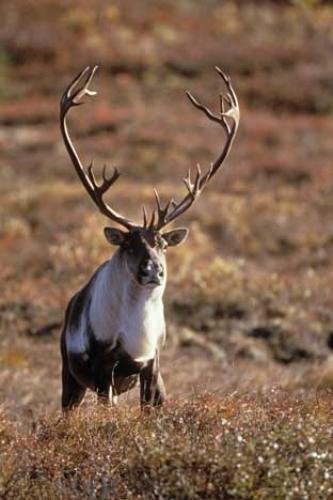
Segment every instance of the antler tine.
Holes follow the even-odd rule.
[[[175,202],[172,197],[165,205],[163,209],[158,192],[154,187],[154,192],[156,201],[157,209],[157,222],[155,227],[157,230],[165,224],[165,219],[168,213],[171,206],[174,206]]]
[[[72,161],[74,167],[84,187],[103,215],[104,215],[128,229],[136,228],[138,226],[117,212],[108,204],[103,199],[104,194],[118,178],[120,174],[115,167],[112,176],[108,178],[106,172],[106,166],[104,166],[102,174],[102,184],[97,183],[93,169],[93,162],[89,165],[86,173],[78,154],[71,140],[67,126],[66,119],[68,111],[73,107],[82,104],[81,100],[85,95],[94,96],[97,92],[90,90],[89,86],[91,83],[98,66],[91,67],[87,66],[72,80],[63,93],[60,103],[60,126],[65,146]]]
[[[226,75],[218,66],[215,66],[215,69],[217,72],[222,78],[230,93],[232,97],[233,105],[238,107],[238,101],[237,96],[232,86],[230,76]]]
[[[187,176],[183,180],[188,192],[183,199],[178,203],[173,202],[171,211],[165,214],[164,218],[159,227],[159,229],[174,220],[190,208],[190,207],[199,196],[210,180],[221,166],[229,153],[238,128],[239,120],[239,107],[236,94],[232,86],[230,77],[225,74],[218,66],[214,68],[223,80],[227,88],[227,94],[220,94],[220,109],[218,114],[213,112],[194,97],[188,90],[186,94],[193,106],[202,111],[210,120],[219,124],[223,129],[226,135],[226,141],[222,151],[214,162],[212,162],[209,169],[202,175],[199,164],[193,184],[191,180],[191,173],[190,168]],[[228,109],[225,110],[224,102],[228,104]]]
[[[196,173],[196,177],[194,183],[194,189],[198,192],[200,189],[201,173],[201,169],[199,163],[197,163],[196,168],[197,172]]]
[[[94,187],[96,188],[97,187],[97,183],[94,172],[93,167],[93,160],[92,160],[87,169],[89,179]]]
[[[74,87],[72,86],[70,90],[70,96],[75,104],[80,104],[79,102],[81,98],[85,95],[93,96],[98,94],[97,93],[97,92],[89,89],[89,86],[92,80],[94,75],[98,68],[98,66],[94,66],[91,71],[89,66],[88,68],[87,75],[87,77],[82,87],[75,91],[75,87],[79,82],[85,74],[85,72],[84,71],[82,75],[78,82],[75,82]],[[71,93],[72,95],[72,90],[74,90],[74,93],[72,97]]]
[[[190,91],[186,91],[186,94],[189,99],[194,106],[205,113],[207,117],[214,121],[218,123],[220,122],[220,118],[216,115],[206,106],[201,103],[192,95]]]
[[[63,94],[61,101],[61,104],[64,109],[63,111],[65,112],[71,107],[80,105],[80,99],[85,95],[93,96],[97,94],[97,92],[93,91],[88,88],[98,67],[96,64],[92,69],[89,65],[81,71],[70,83]],[[78,87],[78,84],[83,80],[82,86]],[[87,75],[86,79],[83,78]]]
[[[191,180],[191,170],[189,167],[187,176],[184,179],[183,177],[183,182],[185,185],[189,193],[192,194],[193,188],[194,187]]]
[[[226,100],[225,96],[222,92],[219,97],[220,99],[220,114],[223,125],[228,134],[229,132],[230,134],[230,127],[225,117],[225,108],[224,104]]]
[[[153,229],[155,224],[155,220],[156,214],[155,209],[153,209],[150,221],[147,227],[151,229]]]
[[[162,219],[163,221],[166,213],[167,213],[169,204],[168,203],[164,209],[163,210],[158,192],[156,188],[154,188],[154,194],[157,207],[157,226],[161,223]],[[153,213],[154,219],[155,217],[155,211],[154,209]]]
[[[106,175],[107,166],[105,163],[103,166],[102,175],[103,181],[105,181],[105,183],[108,179]]]
[[[103,165],[102,178],[102,183],[98,188],[101,193],[103,193],[107,191],[111,186],[120,176],[121,175],[116,167],[115,166],[112,174],[111,177],[107,177],[106,173],[107,169],[107,165]]]
[[[156,202],[158,210],[159,211],[161,210],[161,206],[160,199],[158,192],[156,188],[153,189],[154,193]]]
[[[145,207],[143,204],[142,208],[143,214],[143,226],[145,230],[147,227],[147,212]]]
[[[90,71],[90,66],[88,65],[75,76],[72,80],[67,87],[65,93],[66,91],[67,96],[70,97],[72,89],[74,88],[83,77],[85,75]]]
[[[215,66],[214,68],[219,75],[221,76],[224,81],[226,85],[230,83],[231,81],[230,76],[225,73],[219,66]]]

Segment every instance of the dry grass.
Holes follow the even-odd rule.
[[[209,393],[183,400],[173,401],[163,410],[146,415],[132,408],[124,407],[110,411],[94,408],[77,413],[67,420],[56,417],[40,419],[32,422],[30,431],[14,435],[3,414],[1,422],[1,467],[0,494],[6,498],[171,498],[279,498],[283,499],[312,498],[329,498],[333,493],[332,395],[300,392],[292,394],[273,388],[267,392],[242,394],[237,391],[223,399]]]

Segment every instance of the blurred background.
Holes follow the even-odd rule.
[[[205,169],[221,150],[221,131],[189,104],[184,93],[187,88],[216,110],[222,83],[212,68],[217,64],[230,75],[241,105],[241,127],[224,170],[218,174],[194,207],[178,223],[191,229],[187,244],[168,252],[169,279],[165,302],[169,337],[161,361],[169,394],[182,396],[207,389],[222,392],[278,384],[291,390],[297,387],[333,387],[333,291],[333,209],[332,146],[333,126],[333,8],[328,1],[227,1],[209,0],[115,1],[16,0],[0,4],[1,27],[0,40],[0,259],[0,399],[16,417],[59,408],[60,380],[59,332],[65,306],[73,295],[112,251],[102,237],[105,221],[88,198],[74,172],[61,140],[58,122],[59,97],[71,78],[87,64],[100,64],[92,87],[99,95],[71,113],[70,126],[83,161],[88,165],[93,157],[97,166],[116,164],[123,174],[110,194],[117,209],[134,218],[141,217],[141,205],[153,206],[153,186],[158,187],[162,198],[183,196],[182,176],[199,161]]]

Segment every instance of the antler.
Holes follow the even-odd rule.
[[[149,223],[145,209],[143,206],[143,227],[159,230],[188,210],[223,163],[229,153],[238,128],[240,115],[238,101],[229,77],[224,74],[217,66],[216,70],[223,80],[228,90],[226,94],[220,94],[220,109],[218,114],[213,113],[210,109],[202,104],[188,91],[186,93],[192,104],[201,111],[211,120],[219,124],[224,129],[227,138],[223,150],[204,175],[197,164],[195,177],[192,181],[190,168],[188,174],[183,180],[188,192],[183,199],[178,203],[171,199],[162,207],[159,196],[155,189],[155,195],[157,208],[153,211]],[[71,108],[82,104],[81,99],[86,95],[92,96],[97,94],[88,88],[97,69],[97,65],[92,68],[88,66],[72,81],[66,89],[61,99],[60,106],[60,127],[65,145],[77,173],[86,190],[101,212],[109,218],[130,230],[140,227],[117,212],[103,200],[103,195],[116,181],[120,175],[116,167],[110,177],[106,176],[107,167],[104,166],[102,174],[102,184],[97,184],[93,169],[93,161],[88,167],[86,172],[81,162],[77,152],[71,140],[68,130],[66,121],[67,113]],[[225,105],[229,106],[227,111]]]
[[[116,167],[109,178],[106,173],[107,167],[104,166],[102,174],[102,183],[98,185],[93,170],[93,162],[89,165],[86,173],[69,135],[66,120],[67,113],[71,108],[82,104],[81,100],[85,95],[94,96],[97,92],[90,90],[89,86],[98,67],[94,66],[92,69],[88,66],[76,76],[66,89],[61,99],[60,106],[60,126],[64,142],[75,169],[84,187],[101,212],[104,215],[128,229],[132,229],[138,226],[117,212],[108,204],[103,200],[103,196],[108,189],[114,184],[120,175]]]
[[[206,173],[202,174],[198,163],[195,176],[193,183],[191,177],[191,169],[189,169],[188,174],[183,180],[188,192],[183,199],[178,204],[172,199],[162,208],[158,194],[155,189],[155,193],[157,208],[157,222],[154,226],[155,216],[155,210],[153,213],[150,225],[159,230],[188,210],[190,207],[199,196],[210,180],[216,173],[223,163],[230,151],[238,128],[240,115],[238,102],[236,94],[232,86],[230,78],[224,74],[220,68],[214,67],[223,80],[228,90],[226,94],[220,94],[220,109],[218,114],[214,114],[210,109],[202,104],[188,91],[186,93],[189,99],[194,106],[203,112],[211,120],[219,124],[224,129],[227,139],[222,151],[215,161],[210,166]],[[225,104],[229,107],[226,111]]]

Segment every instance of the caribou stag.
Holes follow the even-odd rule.
[[[165,323],[162,299],[167,277],[165,253],[168,248],[182,243],[188,235],[188,228],[178,228],[163,233],[163,228],[168,225],[189,209],[221,166],[229,153],[239,124],[239,108],[237,98],[229,77],[216,67],[217,72],[226,86],[228,92],[219,96],[219,110],[216,114],[193,97],[192,93],[186,92],[190,102],[210,119],[222,127],[226,137],[221,153],[203,174],[198,164],[193,181],[190,169],[184,181],[186,192],[182,200],[177,202],[172,199],[163,206],[155,189],[156,206],[149,218],[143,206],[143,222],[138,225],[119,213],[104,200],[104,194],[113,185],[120,175],[117,169],[109,177],[104,166],[101,183],[96,181],[92,164],[85,170],[68,132],[66,118],[70,109],[81,104],[84,96],[92,96],[97,93],[88,89],[98,66],[85,68],[67,87],[61,99],[60,108],[60,124],[63,140],[75,170],[86,190],[102,214],[125,229],[106,227],[103,231],[108,242],[118,247],[111,258],[97,269],[90,280],[70,301],[67,308],[61,337],[62,371],[62,406],[64,411],[78,406],[82,400],[87,388],[94,390],[100,401],[114,403],[118,395],[129,390],[140,380],[140,406],[162,404],[165,398],[165,390],[159,366],[159,350],[165,338]]]

